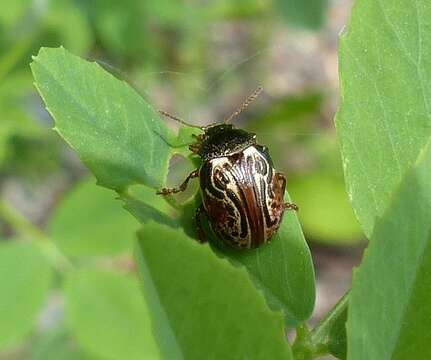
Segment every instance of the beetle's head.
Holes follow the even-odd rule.
[[[235,128],[232,124],[220,123],[222,124],[216,124],[205,128],[198,154],[204,159],[211,159],[217,157],[225,156],[236,152],[241,151],[250,146],[256,144],[256,134],[248,132],[244,130]]]

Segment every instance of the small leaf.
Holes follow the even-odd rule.
[[[38,248],[27,243],[19,243],[15,241],[13,242],[0,244],[0,348],[17,344],[20,341],[28,334],[34,325],[36,318],[44,303],[51,283],[52,274],[52,270],[49,264]]]
[[[341,37],[339,58],[342,102],[336,118],[337,131],[340,141],[347,187],[357,217],[366,235],[371,237],[376,219],[384,214],[395,190],[409,168],[415,161],[431,134],[431,62],[427,60],[431,57],[431,43],[429,33],[431,25],[431,2],[427,0],[419,0],[412,2],[408,0],[390,1],[358,0],[354,6],[348,31]]]
[[[150,306],[155,334],[164,358],[171,359],[181,358],[188,359],[291,359],[290,349],[284,333],[283,315],[269,310],[262,296],[253,286],[245,270],[232,267],[227,261],[218,258],[207,245],[199,244],[182,233],[165,226],[153,223],[145,226],[139,234],[140,241],[137,250],[137,259],[144,284],[144,294]]]
[[[366,252],[361,266],[355,273],[350,301],[347,327],[348,343],[348,360],[377,359],[381,360],[406,359],[431,359],[431,309],[429,305],[431,301],[431,230],[430,226],[431,210],[431,148],[429,144],[422,153],[418,161],[395,192],[391,203],[382,218],[377,221],[370,245]]]
[[[96,63],[90,63],[70,54],[63,48],[52,49],[43,47],[31,65],[37,87],[55,121],[57,131],[79,154],[84,163],[93,171],[100,185],[113,189],[121,190],[132,184],[138,183],[157,188],[162,184],[166,176],[170,148],[168,143],[171,137],[167,127],[161,122],[157,113],[131,88],[105,71]]]
[[[92,256],[113,255],[131,249],[138,223],[128,214],[121,209],[121,202],[114,199],[114,194],[108,190],[98,187],[93,179],[89,179],[76,186],[63,200],[55,211],[50,221],[49,228],[53,238],[56,243],[64,253],[70,256]]]
[[[91,270],[79,270],[68,275],[65,285],[65,296],[67,321],[75,337],[83,349],[102,358],[116,360],[128,359],[132,360],[155,359],[159,358],[157,347],[154,341],[149,322],[149,312],[143,300],[137,281],[131,277],[114,273]]]

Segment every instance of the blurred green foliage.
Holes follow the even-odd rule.
[[[97,280],[101,269],[112,271],[113,276],[102,274],[101,293],[88,295],[90,301],[118,286],[118,276],[126,276],[129,290],[135,291],[135,272],[129,265],[136,223],[105,190],[95,186],[93,180],[77,181],[86,175],[67,148],[50,128],[54,125],[36,95],[29,66],[32,57],[42,46],[55,47],[62,45],[72,52],[99,63],[117,77],[130,82],[144,97],[157,106],[170,106],[180,117],[192,110],[210,108],[217,117],[231,110],[242,96],[262,81],[267,65],[263,55],[270,52],[274,35],[281,27],[318,30],[323,25],[326,12],[326,2],[281,1],[261,0],[235,1],[219,0],[210,2],[169,0],[158,1],[68,0],[6,0],[1,4],[0,19],[0,192],[9,180],[30,185],[26,191],[37,192],[48,178],[58,176],[63,182],[59,188],[71,189],[53,197],[49,211],[42,215],[41,225],[48,230],[40,235],[30,228],[18,229],[7,215],[0,213],[0,231],[11,243],[4,246],[13,247],[15,234],[25,241],[46,239],[55,243],[58,250],[53,250],[42,240],[33,254],[43,254],[50,264],[47,269],[41,267],[40,282],[32,283],[38,290],[24,320],[11,325],[10,338],[0,342],[1,350],[17,350],[24,358],[45,359],[90,359],[119,358],[115,353],[116,342],[112,340],[113,356],[109,356],[92,342],[91,334],[81,334],[80,311],[84,311],[74,295],[74,290]],[[278,169],[289,172],[294,200],[300,204],[303,226],[312,239],[337,244],[360,239],[361,234],[349,221],[341,225],[332,219],[316,217],[314,207],[318,207],[310,196],[310,189],[320,189],[318,173],[323,171],[319,160],[337,152],[332,140],[330,150],[323,146],[319,134],[326,133],[325,127],[315,126],[325,100],[325,89],[286,96],[281,95],[269,99],[256,116],[249,116],[244,126],[257,132],[261,142],[269,146]],[[134,184],[123,197],[127,208],[143,221],[165,222],[172,227],[181,226],[172,220],[172,207],[157,198],[149,206],[143,199],[154,198],[152,189]],[[62,293],[65,279],[69,295],[64,304],[68,315],[66,321],[59,317],[54,328],[37,330],[38,316],[47,303],[51,303],[53,291]],[[333,193],[331,210],[344,212],[345,199],[340,176],[341,169],[338,161],[327,161],[324,171],[331,176],[336,173],[335,189],[324,190]],[[152,186],[164,174],[165,168],[154,174],[155,164],[136,163],[136,174],[144,176],[154,175]],[[177,138],[169,133],[171,143],[181,155],[188,156],[184,141],[188,141],[190,132],[182,130]],[[8,291],[12,297],[0,299],[0,314],[14,315],[9,308],[22,289],[11,287]],[[292,148],[314,160],[310,166],[299,166],[286,160]],[[121,302],[128,299],[117,299],[110,311],[118,316],[110,319],[114,325],[121,316],[125,327],[135,313],[121,314]],[[301,318],[308,316],[313,302],[300,304],[297,298],[292,306]],[[9,272],[2,273],[0,263],[0,279],[3,284],[20,284],[14,277],[9,279]],[[21,255],[7,256],[15,265],[4,262],[6,270],[13,266],[18,267]],[[302,236],[297,242],[299,251],[304,248]],[[215,120],[203,118],[190,120],[205,122]],[[105,315],[95,314],[94,322]],[[31,246],[22,241],[18,247]],[[302,282],[300,278],[291,280],[296,284]],[[256,274],[257,281],[266,274]],[[137,110],[137,123],[142,110]],[[57,251],[68,258],[62,260]],[[324,138],[334,139],[333,133]],[[119,164],[123,161],[119,150]]]
[[[30,333],[32,329],[37,316],[43,304],[46,299],[48,290],[51,284],[52,276],[52,269],[42,253],[36,246],[16,241],[6,243],[0,241],[0,271],[1,287],[0,308],[0,316],[2,320],[0,323],[0,348],[18,344],[22,338]]]
[[[310,29],[319,29],[324,24],[326,11],[328,6],[328,0],[310,0],[306,1],[288,0],[275,0],[278,6],[282,15],[288,21],[294,25]]]
[[[48,226],[48,230],[54,241],[63,253],[70,257],[108,256],[120,254],[130,249],[135,237],[134,232],[138,230],[138,224],[134,219],[121,209],[121,203],[110,196],[110,192],[96,185],[93,178],[77,185],[62,201],[51,218]],[[123,229],[128,229],[127,233]]]

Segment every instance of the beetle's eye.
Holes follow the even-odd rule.
[[[220,189],[226,189],[227,186],[229,182],[229,179],[223,171],[219,169],[216,169],[214,172],[214,182],[217,188],[218,187]]]

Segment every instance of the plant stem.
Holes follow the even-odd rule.
[[[331,328],[336,321],[346,308],[347,308],[349,300],[349,294],[350,290],[348,290],[338,302],[328,313],[325,317],[311,332],[311,340],[314,345],[320,344],[324,344]]]
[[[311,336],[310,331],[307,324],[303,323],[298,325],[296,329],[296,337],[294,342],[292,346],[292,351],[295,360],[310,360],[314,359],[314,347],[311,341]]]
[[[46,241],[46,235],[37,227],[21,214],[18,210],[2,199],[0,199],[0,214],[1,218],[13,228],[15,232],[24,237],[30,239],[37,239],[41,241]]]
[[[56,245],[43,231],[33,224],[15,208],[1,198],[0,201],[0,217],[13,228],[15,232],[21,236],[25,240],[30,241],[37,245],[50,261],[55,268],[59,271],[62,272],[73,267],[72,263],[70,261],[60,250]]]
[[[292,350],[295,360],[313,360],[325,355],[329,354],[328,341],[328,336],[330,331],[334,324],[348,307],[349,293],[348,290],[339,301],[319,324],[311,332],[306,323],[299,324],[296,330],[296,338],[292,346]]]

